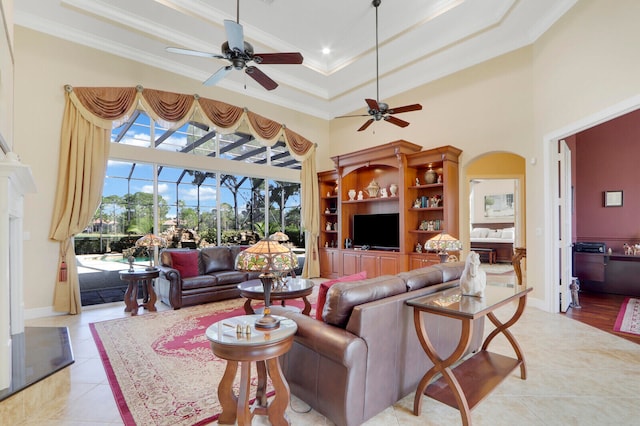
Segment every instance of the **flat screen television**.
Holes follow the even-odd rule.
[[[381,214],[355,214],[353,217],[353,243],[354,247],[361,247],[367,244],[371,249],[388,250],[399,250],[400,241],[399,226],[399,213],[383,213]]]

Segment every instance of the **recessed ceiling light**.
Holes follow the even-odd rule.
[[[325,55],[327,55],[331,53],[331,49],[327,47],[326,47],[322,49],[322,53]]]

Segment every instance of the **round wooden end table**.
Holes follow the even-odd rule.
[[[291,278],[289,277],[285,279],[283,286],[273,288],[270,294],[270,300],[272,304],[276,301],[281,301],[282,306],[285,306],[285,301],[291,299],[302,298],[304,302],[303,314],[308,316],[311,310],[311,305],[306,296],[312,295],[314,284],[312,280],[297,278]],[[250,314],[256,314],[251,304],[252,300],[264,300],[264,290],[260,279],[256,279],[237,284],[240,291],[240,296],[247,299],[244,305],[245,313]]]
[[[157,299],[153,286],[153,279],[158,278],[159,274],[158,269],[152,270],[133,270],[135,271],[124,270],[119,272],[120,279],[129,283],[124,297],[125,307],[125,312],[130,312],[132,316],[137,315],[139,306],[152,312],[156,311],[155,303]],[[139,283],[142,284],[143,292],[143,303],[139,305],[137,296]]]
[[[280,367],[278,357],[288,352],[292,345],[297,326],[294,321],[283,317],[276,317],[281,320],[279,327],[271,330],[257,330],[253,324],[263,315],[247,315],[228,318],[215,323],[208,327],[206,335],[210,342],[214,355],[227,361],[226,369],[218,386],[218,397],[222,407],[222,412],[218,419],[218,424],[233,424],[237,421],[238,426],[250,426],[254,415],[267,415],[271,424],[276,426],[291,425],[284,415],[290,398],[289,387]],[[258,381],[254,406],[249,405],[250,394],[251,362],[256,362]],[[267,375],[271,381],[276,394],[270,404],[267,399]],[[240,388],[237,396],[233,391],[233,384],[238,367],[240,365]]]

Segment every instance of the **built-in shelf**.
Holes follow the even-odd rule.
[[[442,183],[437,183],[433,184],[415,185],[408,186],[410,187],[407,188],[412,189],[417,189],[436,188],[441,188],[445,185]]]
[[[413,211],[442,211],[443,209],[443,207],[412,207],[408,210]]]
[[[329,279],[366,270],[368,277],[393,274],[441,262],[436,254],[413,256],[417,245],[443,232],[458,238],[458,159],[461,151],[451,145],[424,150],[422,146],[403,140],[399,140],[382,145],[333,157],[335,169],[318,173],[320,195],[321,231],[319,235],[320,251],[320,275]],[[395,252],[350,250],[345,248],[354,237],[353,218],[357,215],[380,215],[397,213],[399,221],[399,249]],[[366,189],[377,184],[380,189],[379,195],[386,193],[386,197],[369,197]],[[429,170],[436,171],[439,182],[427,184],[426,175]],[[363,195],[362,199],[350,198],[355,192]],[[325,213],[330,209],[338,214]],[[327,221],[330,225],[331,230],[326,230]]]
[[[359,200],[346,200],[342,201],[343,204],[362,203],[380,202],[391,201],[397,202],[398,201],[398,197],[380,197],[376,198],[370,198]]]

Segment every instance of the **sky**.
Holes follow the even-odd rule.
[[[153,165],[148,163],[136,162],[132,172],[132,162],[109,160],[106,175],[103,192],[104,196],[113,195],[124,196],[129,192],[133,194],[137,192],[153,193]],[[170,207],[168,217],[176,217],[176,211],[175,204],[177,199],[184,201],[187,206],[195,208],[198,203],[198,188],[190,183],[194,180],[192,176],[186,175],[181,179],[183,183],[176,188],[175,182],[179,179],[185,169],[167,166],[163,166],[160,172],[158,180],[158,194],[165,199]],[[143,147],[150,147],[150,120],[146,114],[141,113],[131,127],[119,139],[119,143]],[[169,151],[178,152],[188,145],[187,131],[191,131],[196,138],[203,135],[205,131],[194,126],[184,125],[160,144],[157,148]],[[215,178],[207,178],[199,191],[199,203],[201,211],[211,211],[216,205],[217,188]],[[230,191],[224,188],[221,191],[221,202],[233,205],[233,198]],[[249,195],[250,181],[247,180],[243,186],[247,190],[239,198],[239,203],[242,208],[245,204]],[[197,154],[205,155],[213,150],[213,141],[200,146],[201,151]],[[123,127],[115,127],[112,132],[112,141],[117,139]],[[156,124],[154,131],[157,139],[166,131]],[[300,205],[299,197],[291,198],[287,204],[294,205]],[[233,134],[224,137],[234,137]],[[131,179],[127,180],[130,175]]]

